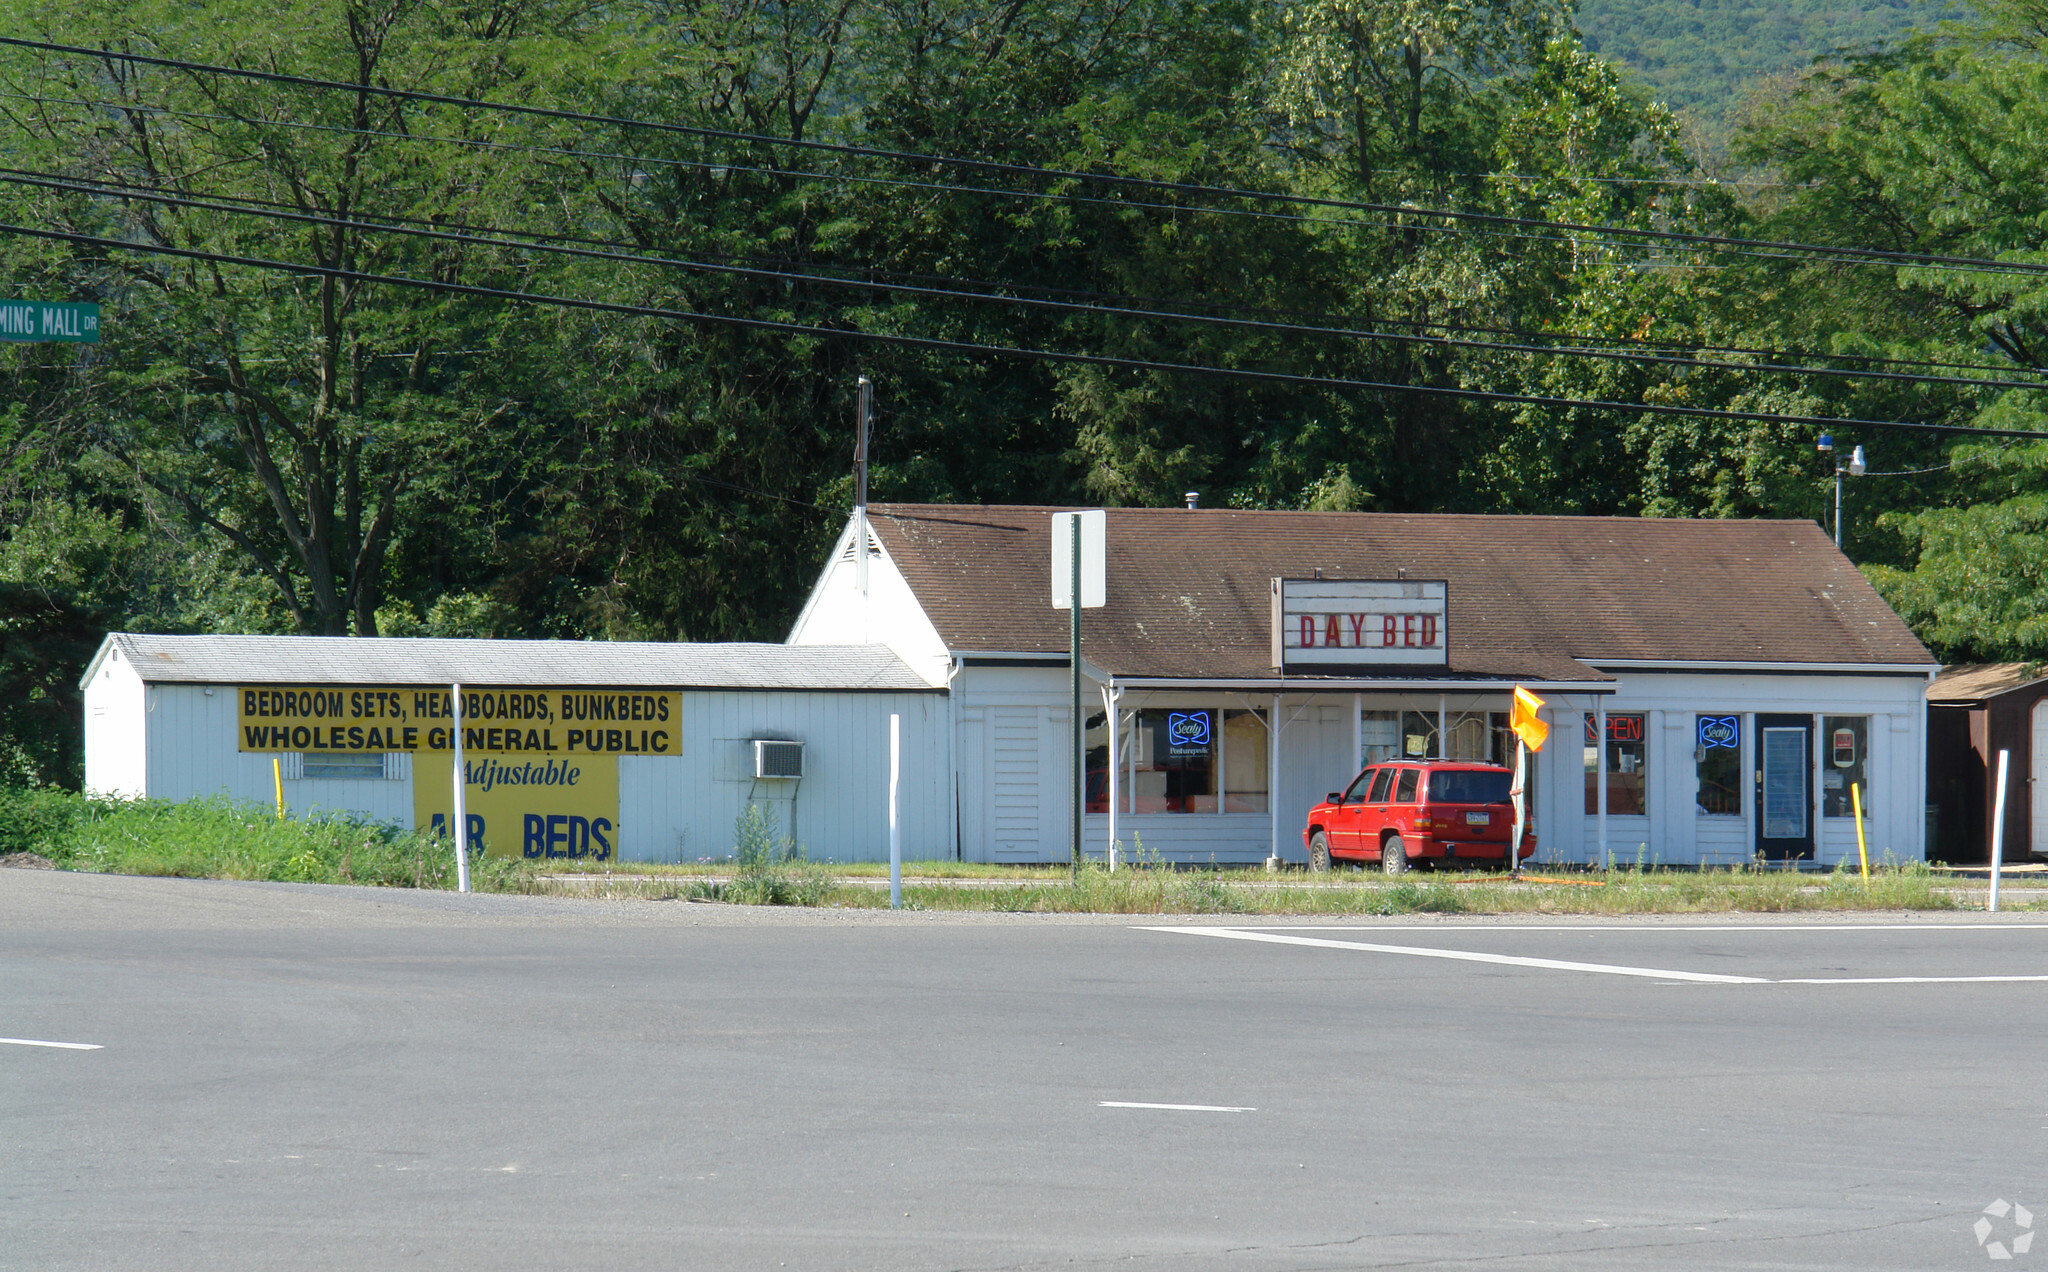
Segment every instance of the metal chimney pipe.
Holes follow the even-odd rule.
[[[1200,491],[1187,491],[1184,495],[1187,509],[1191,511],[1198,510],[1199,506]]]

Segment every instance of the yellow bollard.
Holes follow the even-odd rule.
[[[285,817],[285,809],[281,775],[281,758],[273,756],[273,773],[276,796],[277,817],[281,822]]]
[[[1869,877],[1869,870],[1863,818],[1860,805],[1860,784],[1851,783],[1852,805],[1855,817],[1862,877],[1867,881]]]

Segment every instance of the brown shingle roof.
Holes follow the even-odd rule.
[[[1946,666],[1927,688],[1925,696],[1929,702],[1952,703],[1977,702],[2009,692],[2033,681],[2039,677],[2039,664],[2010,662],[1990,664]]]
[[[1799,521],[1300,512],[1120,508],[1107,511],[1108,606],[1084,612],[1084,638],[1089,661],[1125,677],[1270,678],[1270,578],[1393,578],[1403,568],[1411,579],[1449,579],[1450,672],[1455,676],[1605,680],[1578,659],[1934,665],[1928,652],[1814,523]],[[1068,618],[1049,604],[1050,508],[1019,506],[878,505],[869,509],[875,530],[950,648],[973,651],[1064,652]]]

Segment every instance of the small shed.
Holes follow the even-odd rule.
[[[946,695],[881,645],[797,648],[767,644],[112,634],[85,672],[86,788],[104,796],[176,800],[213,796],[282,807],[287,814],[341,813],[415,829],[445,829],[453,816],[458,683],[466,823],[471,841],[496,856],[674,863],[722,857],[732,849],[735,819],[750,805],[762,808],[816,860],[887,859],[891,715],[901,718],[903,843],[913,856],[952,855]]]
[[[2048,680],[2037,663],[2008,663],[1946,666],[1928,686],[1928,782],[1930,859],[1959,863],[1985,863],[1994,814],[1997,759],[2000,750],[2009,752],[2003,855],[2005,862],[2024,862],[2037,855],[2048,856]]]

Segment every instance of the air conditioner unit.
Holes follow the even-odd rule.
[[[803,777],[804,743],[784,740],[757,739],[753,741],[754,755],[754,776],[758,779],[795,779]]]

